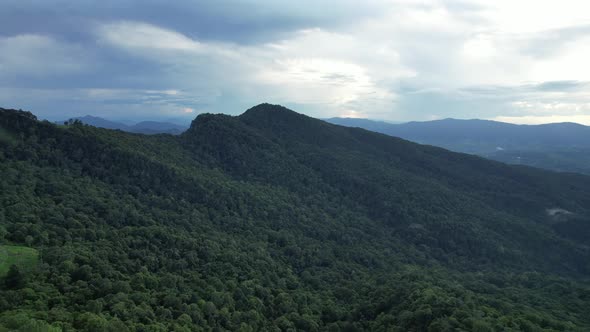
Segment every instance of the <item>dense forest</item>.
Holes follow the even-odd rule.
[[[200,114],[183,135],[144,135],[92,127],[75,120],[63,126],[40,120],[28,112],[0,108],[0,331],[510,331],[590,331],[590,177],[508,165],[363,130],[330,124],[275,105],[261,104],[238,116]]]

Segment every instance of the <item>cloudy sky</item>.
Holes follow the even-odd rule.
[[[209,1],[91,0],[3,0],[0,15],[0,107],[27,109],[43,118],[54,120],[88,114],[119,120],[160,119],[187,121],[202,112],[238,114],[260,102],[278,103],[315,117],[347,116],[399,121],[447,118],[482,118],[521,123],[540,123],[569,121],[590,124],[590,7],[586,0],[537,1],[521,0],[425,1],[405,0],[213,0]]]

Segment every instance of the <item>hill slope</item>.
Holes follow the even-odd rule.
[[[455,151],[475,154],[499,161],[515,164],[521,164],[561,171],[590,173],[590,167],[586,156],[590,155],[590,127],[572,123],[559,123],[540,125],[520,125],[484,120],[462,120],[450,119],[422,122],[412,122],[401,124],[392,124],[364,119],[335,118],[326,120],[332,123],[353,127],[358,127],[410,140],[418,143],[434,145]]]
[[[6,286],[0,292],[0,324],[11,330],[51,325],[65,329],[142,330],[363,330],[385,331],[520,330],[587,330],[590,326],[586,311],[590,298],[589,236],[590,178],[507,165],[362,130],[332,125],[274,105],[262,104],[236,116],[201,114],[183,135],[142,136],[76,124],[64,127],[37,121],[31,113],[0,109],[0,189],[0,223],[5,243],[28,245],[40,251],[40,263],[21,289]]]

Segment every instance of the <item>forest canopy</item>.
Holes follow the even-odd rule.
[[[590,329],[590,177],[508,165],[363,130],[332,125],[275,105],[261,104],[238,116],[202,114],[183,135],[144,135],[97,128],[77,122],[59,125],[39,120],[28,112],[0,108],[0,331],[367,331],[586,331]]]

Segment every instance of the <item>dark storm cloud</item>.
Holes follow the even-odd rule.
[[[146,22],[176,31],[192,38],[207,40],[230,41],[236,43],[254,43],[276,39],[299,29],[314,27],[331,27],[349,23],[355,20],[378,13],[379,6],[366,5],[361,7],[354,1],[278,1],[264,2],[251,0],[181,1],[128,0],[86,1],[31,1],[9,0],[3,2],[0,14],[0,34],[7,36],[24,33],[57,35],[72,41],[83,42],[92,36],[89,32],[96,23],[123,20]]]

